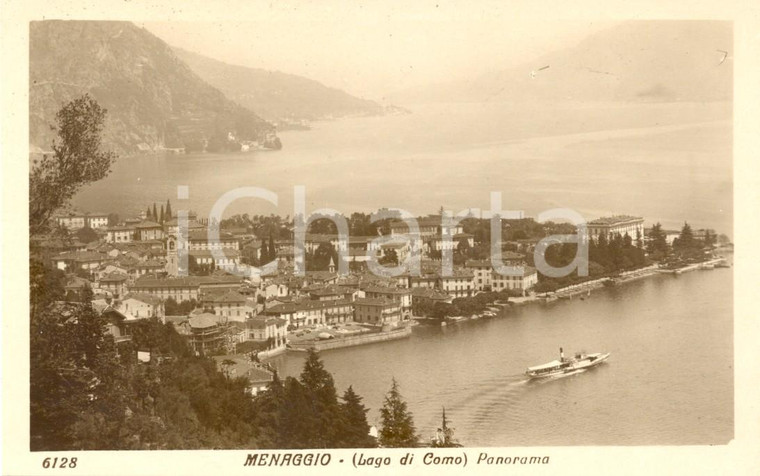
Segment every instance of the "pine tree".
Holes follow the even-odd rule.
[[[433,438],[431,446],[434,447],[462,447],[453,436],[454,429],[449,426],[444,407],[442,410],[442,422],[441,427],[437,429],[436,436]]]
[[[340,405],[340,412],[342,425],[340,443],[339,447],[352,448],[361,448],[376,447],[377,443],[375,438],[369,435],[369,431],[370,427],[367,421],[366,415],[368,410],[362,403],[362,398],[354,392],[350,385],[342,397],[343,401]]]
[[[287,442],[282,439],[280,435],[285,434],[280,429],[286,404],[284,384],[275,370],[272,380],[264,393],[257,395],[255,402],[255,425],[259,430],[257,438],[263,448],[283,448],[287,446]]]
[[[381,446],[396,448],[417,447],[417,442],[416,429],[414,425],[412,414],[407,409],[407,405],[400,394],[398,385],[394,377],[390,391],[386,395],[384,405],[380,411],[382,428],[379,433],[379,442]]]
[[[325,448],[337,446],[341,436],[340,425],[335,425],[339,420],[339,408],[337,398],[337,394],[332,376],[325,368],[316,351],[312,347],[309,351],[300,377],[300,381],[308,396],[313,419],[315,419],[314,428],[316,432],[310,438],[313,447]]]

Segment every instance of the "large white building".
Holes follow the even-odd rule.
[[[588,236],[594,239],[598,239],[601,234],[608,238],[617,234],[623,236],[627,233],[633,241],[639,238],[644,239],[644,219],[641,217],[637,217],[626,215],[616,215],[614,216],[598,218],[587,223],[587,228]]]
[[[537,269],[527,266],[523,266],[521,275],[502,275],[495,272],[492,273],[491,282],[492,290],[496,292],[508,289],[511,290],[521,290],[523,293],[537,284],[538,280]]]
[[[101,213],[72,213],[62,214],[55,217],[57,224],[70,230],[75,230],[87,227],[94,229],[105,227],[108,225],[108,215]]]
[[[179,240],[176,234],[169,234],[166,241],[166,271],[171,276],[177,276],[179,272],[179,251],[182,249],[186,251],[188,256],[188,265],[190,265],[189,260],[193,260],[196,265],[208,265],[213,264],[215,268],[231,271],[240,265],[239,240],[228,233],[219,233],[219,240],[209,240],[207,230],[194,230],[189,232],[186,240]],[[221,252],[222,256],[214,256],[214,251]]]

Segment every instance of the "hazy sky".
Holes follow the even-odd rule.
[[[170,44],[230,63],[301,75],[370,99],[382,100],[385,95],[404,88],[457,79],[471,78],[487,71],[496,70],[527,61],[550,51],[573,45],[589,34],[615,24],[594,22],[551,22],[534,19],[518,19],[506,12],[495,9],[456,10],[430,6],[423,9],[395,12],[391,10],[374,10],[370,7],[348,10],[327,9],[304,12],[297,10],[264,10],[260,19],[250,16],[239,22],[210,23],[196,22],[154,22],[138,23]]]

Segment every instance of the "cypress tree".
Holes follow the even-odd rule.
[[[167,199],[166,209],[165,214],[165,220],[170,220],[173,218],[172,215],[172,211],[170,203],[171,202]]]
[[[157,210],[155,202],[153,205],[152,214],[152,221],[157,221],[158,219],[158,217]]]
[[[381,415],[381,423],[382,427],[379,433],[379,442],[381,446],[394,448],[417,447],[417,442],[416,429],[414,425],[412,414],[408,411],[406,402],[402,399],[397,382],[394,377],[390,391],[386,395],[384,405],[380,411]]]
[[[159,223],[162,224],[163,224],[165,219],[164,207],[165,206],[161,205]]]
[[[151,210],[149,205],[146,210],[146,220],[151,220]]]
[[[269,254],[268,261],[273,261],[276,257],[276,249],[273,235],[270,231],[269,239],[269,243],[268,250]]]

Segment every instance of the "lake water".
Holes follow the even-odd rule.
[[[224,155],[210,154],[121,158],[108,178],[82,190],[73,203],[85,211],[118,212],[122,217],[140,212],[150,204],[172,199],[173,209],[191,209],[206,215],[223,193],[240,186],[261,186],[279,194],[279,207],[251,199],[238,201],[228,209],[229,213],[274,213],[293,216],[293,185],[306,186],[307,212],[328,206],[341,212],[372,211],[382,207],[398,207],[416,214],[434,213],[442,206],[455,211],[471,208],[490,209],[489,191],[502,191],[504,209],[525,211],[528,217],[557,206],[574,209],[589,219],[618,212],[644,216],[648,224],[659,220],[669,228],[680,227],[685,219],[697,227],[709,226],[732,236],[732,128],[730,104],[583,104],[536,105],[532,104],[450,104],[413,107],[413,114],[349,119],[314,124],[314,130],[281,133],[284,149],[276,152],[262,151]],[[177,185],[189,185],[190,199],[177,201]]]
[[[351,384],[370,409],[369,422],[379,424],[379,409],[395,376],[421,435],[429,438],[440,424],[440,413],[443,406],[458,438],[466,446],[613,445],[691,445],[724,444],[733,438],[733,379],[732,268],[709,271],[696,271],[678,276],[663,275],[593,292],[590,297],[546,304],[526,305],[500,318],[464,322],[445,327],[417,326],[409,339],[323,352],[320,357],[334,377],[340,395]],[[522,373],[528,367],[555,359],[561,345],[567,351],[612,352],[608,362],[583,373],[548,381],[527,381]],[[289,353],[272,361],[285,376],[299,376],[303,363],[303,354]]]

